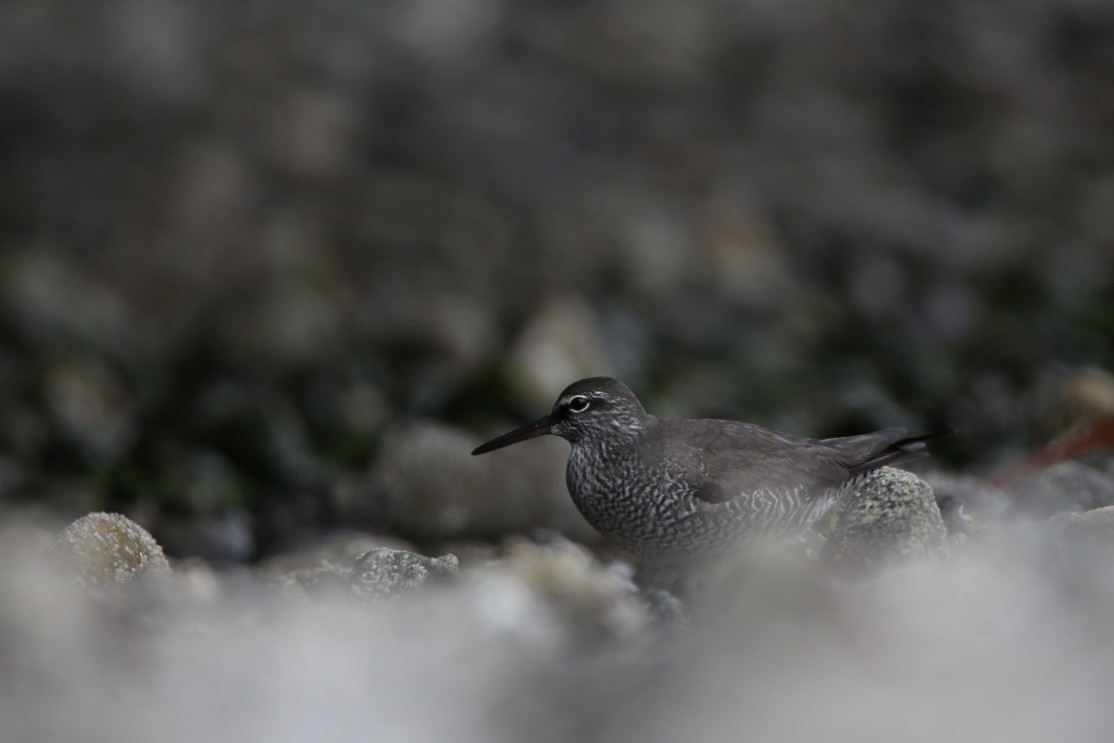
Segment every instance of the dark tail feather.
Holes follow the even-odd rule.
[[[929,453],[926,446],[926,442],[951,434],[951,431],[941,431],[910,437],[902,438],[886,446],[863,461],[847,467],[851,477],[876,469],[883,466],[901,464],[926,457]]]

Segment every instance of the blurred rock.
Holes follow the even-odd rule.
[[[350,595],[353,571],[350,563],[345,565],[329,562],[323,562],[310,566],[278,572],[269,571],[268,580],[307,599],[316,600],[337,600]]]
[[[330,598],[339,599],[350,595],[353,576],[353,567],[359,557],[373,550],[382,549],[410,552],[417,549],[403,540],[385,535],[375,535],[360,533],[347,533],[332,536],[319,544],[271,556],[260,565],[258,573],[264,580],[289,588],[295,588],[306,596],[316,599]]]
[[[1060,512],[1083,512],[1114,505],[1114,475],[1074,461],[1067,461],[1039,471],[1026,478],[1017,485],[1014,492],[1015,511],[1020,515],[1036,518],[1044,518]]]
[[[253,519],[248,511],[241,509],[233,509],[217,515],[195,513],[188,516],[177,516],[167,515],[160,518],[158,530],[171,554],[194,556],[220,563],[235,563],[247,561],[255,553],[255,540],[253,530]]]
[[[752,307],[769,308],[781,311],[800,293],[798,281],[786,259],[787,253],[771,223],[762,215],[745,206],[750,200],[743,194],[729,191],[718,195],[705,208],[701,228],[703,239],[699,247],[705,280],[721,294]],[[887,291],[887,287],[875,285],[874,294],[900,293],[897,289]],[[693,256],[690,252],[687,257],[691,260]]]
[[[350,590],[355,597],[361,600],[373,602],[389,600],[411,593],[425,584],[444,580],[457,575],[459,571],[459,564],[455,555],[447,554],[437,557],[430,557],[404,550],[377,548],[369,551],[359,557],[351,570]]]
[[[131,318],[125,305],[111,287],[98,283],[95,278],[82,270],[80,264],[54,245],[30,245],[21,250],[14,250],[3,257],[0,284],[10,318],[31,340],[50,346],[65,345],[76,340],[86,347],[124,357],[136,350],[132,344],[137,340]]]
[[[405,552],[417,552],[417,548],[404,540],[392,536],[360,533],[347,533],[331,536],[318,544],[271,556],[260,565],[259,574],[265,579],[287,587],[296,587],[306,595],[316,599],[329,598],[338,599],[350,596],[353,577],[353,570],[358,558],[371,551],[380,549]]]
[[[44,527],[8,520],[6,513],[4,521],[0,527],[0,563],[11,564],[20,560],[30,560],[47,554],[55,546],[56,535]]]
[[[152,526],[164,547],[173,555],[192,556],[223,563],[245,561],[254,554],[256,547],[254,518],[244,504],[250,496],[252,486],[228,458],[213,448],[180,450],[175,447],[164,447],[158,452],[159,470],[164,478],[151,486],[151,493],[157,496],[153,499],[160,511]]]
[[[1063,530],[1064,537],[1071,540],[1087,540],[1105,547],[1114,547],[1114,505],[1078,513],[1061,514],[1053,518],[1052,523]]]
[[[409,291],[399,292],[397,287],[386,287],[369,300],[360,319],[366,330],[385,352],[385,357],[401,385],[406,407],[418,410],[437,408],[453,397],[479,370],[489,366],[498,343],[491,308],[479,304],[455,289],[437,292],[435,296]]]
[[[1009,492],[992,485],[977,477],[936,471],[928,473],[923,478],[932,489],[942,516],[950,534],[980,532],[1001,521],[1013,507],[1013,500]]]
[[[641,293],[669,292],[681,281],[691,281],[700,268],[700,260],[705,257],[695,250],[693,228],[684,212],[656,195],[649,195],[637,200],[632,198],[629,188],[621,188],[618,193],[604,193],[612,199],[606,203],[615,241],[620,247],[617,257],[619,261],[618,271],[625,283],[635,288]]]
[[[54,551],[74,570],[78,583],[90,590],[114,589],[138,579],[170,574],[170,566],[160,546],[145,529],[124,516],[110,513],[91,513],[73,522],[56,537]]]
[[[160,464],[190,486],[198,479],[207,481],[203,489],[221,487],[227,505],[237,505],[245,499],[251,484],[243,479],[236,465],[244,462],[260,478],[276,477],[288,483],[315,483],[324,468],[312,443],[305,418],[288,391],[276,385],[253,383],[246,377],[218,377],[196,395],[185,420],[180,422],[196,438],[220,451],[216,460],[207,452],[179,452],[172,449]]]
[[[1102,368],[1091,366],[1084,366],[1069,373],[1060,383],[1052,415],[1058,429],[1107,416],[1114,416],[1114,374]]]
[[[445,65],[451,67],[473,63],[478,55],[483,58],[503,13],[502,4],[493,0],[482,0],[478,2],[435,2],[431,0],[419,0],[393,8],[392,26],[398,40],[405,48],[434,66]]]
[[[934,558],[946,556],[949,552],[947,532],[931,487],[916,475],[901,469],[885,467],[867,474],[852,494],[848,494],[842,504],[836,505],[835,523],[821,554],[821,561],[831,565],[841,572],[855,574],[877,570],[911,558]]]
[[[462,569],[466,569],[485,565],[499,558],[500,552],[498,546],[491,542],[472,540],[465,541],[461,540],[450,541],[438,543],[432,551],[434,553],[450,553],[456,556]]]
[[[366,381],[336,379],[323,374],[310,389],[307,395],[307,415],[316,428],[325,432],[338,450],[338,454],[345,455],[352,451],[362,453],[370,447],[387,420],[389,411],[387,402],[382,391],[374,385]]]
[[[136,427],[135,413],[121,384],[109,367],[95,356],[55,363],[47,372],[44,381],[46,398],[57,421],[68,436],[95,460],[113,460],[121,456],[132,443]]]
[[[531,446],[508,448],[504,457],[472,457],[469,452],[479,443],[473,435],[445,425],[429,421],[417,421],[387,431],[371,473],[369,485],[362,497],[352,496],[347,504],[353,513],[388,527],[409,538],[434,541],[470,538],[489,538],[543,527],[583,537],[592,533],[571,502],[564,484],[565,443],[554,441],[538,442]]]
[[[393,536],[361,533],[345,533],[331,536],[315,545],[269,557],[260,566],[260,572],[265,575],[278,575],[286,573],[317,569],[323,566],[334,565],[347,569],[351,568],[359,557],[375,549],[386,549],[400,551],[417,551],[415,547],[404,540]]]
[[[352,106],[355,101],[321,90],[311,89],[290,92],[281,103],[282,114],[269,121],[272,129],[264,135],[272,161],[293,174],[311,181],[328,181],[336,178],[353,165],[354,153],[352,147],[356,118]]]
[[[651,626],[652,614],[648,602],[644,602],[629,578],[603,564],[584,547],[563,539],[540,545],[521,538],[508,540],[502,559],[469,574],[474,599],[483,603],[478,608],[489,622],[526,637],[532,637],[538,648],[553,647],[585,648],[606,640],[632,640]]]
[[[651,620],[655,625],[667,630],[682,628],[688,625],[688,616],[683,603],[677,596],[667,590],[659,589],[653,589],[642,592],[642,598],[646,605]]]
[[[210,516],[234,509],[244,502],[248,485],[241,474],[225,456],[211,449],[196,449],[185,451],[169,450],[162,452],[163,458],[160,463],[167,477],[165,498],[175,504],[178,509],[192,515]]]
[[[201,605],[213,605],[223,597],[222,575],[209,563],[199,558],[191,557],[183,559],[176,559],[171,563],[175,580],[173,584],[166,586],[166,592],[175,591],[179,599]]]
[[[613,375],[613,369],[602,335],[602,331],[591,309],[583,300],[573,297],[550,301],[534,314],[517,339],[509,355],[506,376],[513,384],[527,407],[548,410],[557,393],[571,382],[584,377]]]
[[[336,281],[331,276],[315,277],[307,270],[298,273],[296,268],[280,272],[264,285],[236,297],[234,310],[223,314],[216,329],[224,345],[223,354],[246,365],[265,365],[279,368],[302,367],[337,356],[343,347],[346,330],[345,304]]]

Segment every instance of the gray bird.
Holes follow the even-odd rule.
[[[889,428],[862,435],[818,440],[779,433],[748,423],[724,420],[661,418],[648,413],[625,384],[609,377],[592,377],[572,383],[560,394],[550,414],[481,445],[471,453],[477,455],[545,434],[557,435],[572,443],[567,468],[567,485],[578,511],[603,535],[653,565],[680,568],[757,537],[790,537],[802,533],[825,513],[864,474],[879,467],[904,463],[927,455],[924,442],[938,434],[905,438],[905,428]]]

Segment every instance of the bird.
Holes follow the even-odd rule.
[[[859,435],[816,439],[777,432],[751,423],[730,420],[666,418],[649,414],[625,383],[610,377],[591,377],[571,383],[558,396],[549,414],[478,446],[471,453],[478,456],[537,436],[556,435],[571,443],[565,478],[573,503],[588,522],[607,539],[658,569],[682,570],[756,539],[792,538],[803,533],[870,472],[884,466],[902,464],[927,456],[926,441],[941,435],[936,433],[907,437],[905,428],[893,427]]]

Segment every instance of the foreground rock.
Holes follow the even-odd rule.
[[[315,545],[270,557],[260,566],[259,575],[266,580],[287,587],[299,589],[307,595],[340,597],[348,595],[352,577],[353,567],[359,557],[373,550],[384,549],[395,551],[416,552],[416,548],[403,540],[388,536],[354,532],[334,535]]]
[[[428,583],[434,583],[458,575],[459,563],[455,555],[449,554],[438,557],[429,557],[405,550],[378,548],[369,551],[359,557],[351,571],[350,590],[356,598],[366,601],[381,601],[393,599],[413,592]]]
[[[605,564],[583,546],[558,537],[542,545],[518,537],[507,542],[503,556],[486,567],[474,570],[466,587],[473,600],[481,603],[481,612],[491,624],[504,626],[515,634],[526,633],[545,646],[594,646],[603,640],[628,640],[638,637],[653,626],[659,609],[640,594],[628,575],[617,567]]]
[[[160,545],[144,528],[122,515],[109,513],[91,513],[73,522],[56,537],[54,550],[74,571],[78,581],[83,587],[93,590],[114,589],[144,577],[169,575],[170,567]]]
[[[459,562],[454,554],[431,557],[420,553],[417,548],[402,540],[388,536],[353,533],[336,536],[315,547],[273,557],[266,562],[259,574],[266,580],[316,601],[355,599],[357,603],[375,603],[414,594],[428,585],[458,575]]]
[[[856,491],[843,502],[834,516],[835,522],[821,554],[821,560],[834,566],[841,572],[856,574],[871,571],[911,558],[945,557],[949,552],[948,535],[931,487],[923,480],[908,471],[885,467],[867,475]]]

